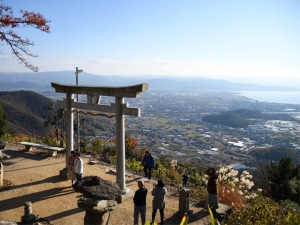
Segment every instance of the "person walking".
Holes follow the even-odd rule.
[[[185,173],[182,175],[183,187],[187,187],[188,175],[189,174]]]
[[[74,151],[71,151],[71,153],[68,159],[68,179],[71,180],[71,188],[73,185],[73,183],[75,179],[74,167],[75,155]]]
[[[155,220],[157,209],[159,209],[160,213],[161,223],[159,224],[163,225],[164,221],[163,222],[164,216],[164,211],[165,207],[167,190],[166,188],[163,180],[158,180],[158,181],[157,185],[154,185],[154,187],[151,193],[153,197],[152,206],[153,210],[152,215],[152,220],[151,224],[153,224]]]
[[[148,177],[149,181],[151,179],[153,170],[154,170],[155,166],[155,160],[153,156],[148,152],[150,151],[145,151],[145,154],[143,159],[142,164],[144,167],[145,178],[146,177]]]
[[[83,171],[83,161],[80,157],[80,153],[78,152],[75,153],[74,169],[75,174],[76,178],[76,182],[80,181],[82,179]]]
[[[138,220],[139,214],[141,215],[142,225],[145,225],[146,219],[146,198],[148,190],[145,188],[144,183],[142,180],[138,181],[138,188],[139,188],[135,193],[133,200],[134,204],[134,225],[138,225]]]
[[[209,178],[207,185],[208,196],[206,200],[206,204],[207,208],[208,206],[214,209],[218,209],[219,207],[218,190],[218,174],[216,174],[216,170],[214,168],[210,168],[208,171],[210,177]]]

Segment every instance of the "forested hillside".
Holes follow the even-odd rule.
[[[293,121],[297,121],[296,119],[287,114],[271,114],[263,113],[258,110],[240,109],[236,110],[233,110],[224,112],[223,114],[227,114],[239,116],[243,118],[255,119],[274,120]]]
[[[46,106],[53,102],[52,100],[44,96],[31,91],[17,91],[13,92],[0,92],[0,100],[6,113],[8,118],[9,126],[15,130],[16,134],[24,133],[25,134],[42,136],[47,134],[50,130],[49,128],[45,128],[44,125],[45,105]]]
[[[290,157],[293,163],[295,164],[299,164],[300,162],[300,154],[295,151],[295,150],[287,148],[276,147],[272,147],[272,148],[261,149],[257,149],[253,150],[250,154],[255,157],[259,159],[262,159],[268,161],[274,161],[276,162],[280,160],[281,158],[286,157]]]
[[[47,113],[45,108],[51,103],[55,103],[50,99],[44,96],[34,92],[30,91],[15,91],[11,92],[0,92],[0,100],[7,115],[8,119],[8,126],[14,130],[18,134],[26,134],[32,136],[44,136],[48,135],[50,131],[50,127],[44,127],[44,117]],[[80,116],[86,120],[83,126],[80,131],[81,135],[86,136],[95,136],[99,133],[97,132],[103,130],[114,132],[115,126],[112,125],[113,121],[104,117],[96,117],[89,115],[85,115],[81,114]]]

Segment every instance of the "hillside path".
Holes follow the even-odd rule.
[[[51,157],[46,154],[45,150],[35,150],[32,152],[27,152],[23,146],[18,144],[8,144],[2,152],[10,156],[10,158],[2,161],[4,168],[4,179],[13,182],[12,186],[0,189],[0,225],[2,221],[13,221],[20,222],[21,218],[24,214],[24,203],[29,200],[33,205],[33,213],[36,217],[48,219],[53,225],[79,225],[83,224],[85,211],[77,207],[77,199],[82,195],[74,191],[71,187],[71,182],[65,180],[59,176],[59,171],[65,167],[65,154],[60,154],[56,157]],[[109,224],[112,225],[133,225],[133,200],[130,198],[119,204],[111,214]],[[178,193],[169,191],[166,201],[165,218],[165,225],[179,225],[181,220],[177,213],[179,208],[178,197]],[[115,175],[111,173],[107,173],[107,167],[99,164],[89,164],[87,158],[82,157],[84,162],[84,176],[97,176],[107,180],[116,181]],[[189,219],[189,224],[196,225],[209,224],[209,215],[201,210],[204,209],[196,206],[191,203],[189,208],[194,212]],[[149,221],[151,220],[152,206],[152,197],[150,193],[156,180],[152,180],[145,183],[145,185],[148,190],[147,201],[147,209],[146,216]],[[141,177],[133,175],[129,175],[126,179],[126,185],[135,192],[138,189],[137,182]],[[159,213],[156,214],[156,222],[160,221]]]

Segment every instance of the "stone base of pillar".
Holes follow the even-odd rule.
[[[117,197],[116,202],[117,200],[118,204],[122,203],[124,201],[129,198],[132,198],[134,195],[133,190],[132,190],[128,188],[128,192]]]
[[[22,221],[23,223],[27,223],[32,222],[36,220],[36,218],[34,214],[31,214],[27,216],[26,215],[22,216]]]
[[[110,216],[110,212],[93,213],[88,211],[86,211],[86,214],[84,218],[84,225],[108,225],[109,220]]]
[[[68,170],[69,169],[65,168],[59,171],[59,175],[64,178],[68,179]]]
[[[117,206],[117,202],[113,200],[104,200],[100,201],[96,206],[94,203],[96,201],[85,198],[80,198],[77,203],[79,208],[85,209],[86,213],[86,214],[84,218],[84,225],[108,225],[109,220],[110,216],[110,211],[114,210]]]

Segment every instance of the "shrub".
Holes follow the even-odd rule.
[[[176,184],[180,184],[182,179],[181,174],[179,174],[177,170],[176,170],[172,167],[170,167],[167,174],[167,178],[166,180],[170,182],[172,182]]]
[[[271,224],[274,225],[279,225],[284,224],[284,212],[282,208],[273,200],[267,197],[266,197],[260,195],[253,198],[248,199],[244,207],[234,210],[228,220],[228,225],[232,224],[254,225],[252,224],[267,225]]]
[[[300,215],[298,214],[293,213],[289,211],[285,219],[285,224],[288,225],[299,225],[300,223]]]
[[[137,174],[138,174],[142,173],[143,169],[143,168],[140,161],[135,160],[137,159],[131,158],[133,159],[127,159],[126,162],[126,169],[132,171]]]
[[[225,184],[219,184],[218,187],[218,191],[220,199],[220,202],[224,204],[229,205],[233,207],[233,209],[237,209],[243,207],[246,201],[246,199],[240,191],[235,187],[230,187],[229,185]]]
[[[46,136],[42,138],[42,142],[47,145],[51,145],[52,143],[52,138],[50,136]]]
[[[5,140],[10,142],[14,142],[14,139],[12,135],[8,133],[5,133],[1,135],[0,138],[1,140]]]

